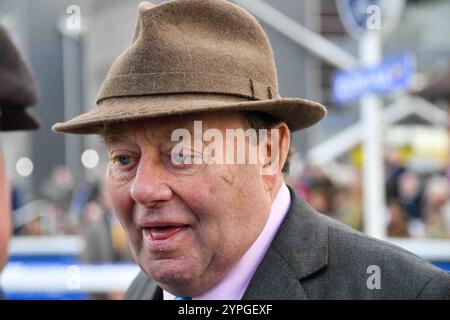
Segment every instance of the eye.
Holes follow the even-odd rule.
[[[120,164],[125,166],[130,164],[131,160],[132,159],[128,156],[124,155],[120,155],[118,158],[118,161]]]
[[[171,159],[174,165],[181,165],[186,164],[190,164],[192,163],[191,159],[192,160],[190,155],[186,153],[182,153],[172,152],[171,155]]]
[[[122,166],[128,166],[131,162],[132,160],[131,156],[125,155],[119,155],[113,158],[113,162],[115,162]]]
[[[202,162],[201,153],[184,148],[181,150],[172,150],[164,155],[164,162],[166,166],[169,171],[175,174],[184,174],[191,175],[196,173],[203,168]]]

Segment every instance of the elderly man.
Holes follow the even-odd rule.
[[[329,299],[450,298],[450,280],[447,274],[404,250],[368,237],[313,211],[283,180],[287,171],[291,145],[291,132],[313,125],[325,115],[325,108],[317,103],[301,99],[287,99],[279,96],[273,54],[266,35],[256,20],[243,9],[227,1],[209,0],[175,0],[156,6],[144,2],[140,5],[137,27],[130,47],[115,61],[100,91],[96,109],[63,123],[56,124],[53,130],[69,133],[94,133],[102,135],[111,158],[107,174],[107,191],[115,212],[124,227],[135,259],[142,270],[129,289],[127,299]]]
[[[5,29],[0,24],[0,131],[25,130],[36,129],[38,124],[25,110],[26,107],[35,103],[37,99],[38,93],[32,74],[21,58],[19,53],[8,36]],[[2,150],[0,144],[0,272],[7,260],[7,248],[8,242],[11,232],[10,192],[9,183],[5,171]],[[2,295],[0,290],[0,300]]]

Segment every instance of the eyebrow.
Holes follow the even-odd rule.
[[[123,126],[116,126],[108,125],[104,124],[103,128],[99,134],[100,137],[102,141],[107,148],[115,144],[124,143],[137,145],[135,144],[137,143],[127,137],[126,132],[127,134],[127,128]],[[169,140],[164,143],[171,143],[170,138]]]
[[[131,141],[127,138],[126,133],[126,128],[125,126],[105,124],[99,134],[99,135],[106,147],[110,146],[114,144],[123,143],[130,143]],[[163,145],[171,144],[175,144],[179,142],[177,142],[170,139],[171,134],[174,130],[179,128],[172,128],[167,131],[168,136],[167,141],[164,141]],[[193,126],[188,126],[189,122],[183,126],[180,127],[188,130],[192,138],[194,138]],[[205,146],[206,142],[202,140],[203,147]]]
[[[105,125],[103,129],[100,133],[100,136],[103,142],[106,146],[117,143],[122,142],[127,142],[127,140],[124,136],[124,129],[119,127],[114,127]]]

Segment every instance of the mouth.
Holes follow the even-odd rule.
[[[149,227],[144,227],[143,229],[144,235],[147,239],[155,241],[161,241],[168,240],[172,238],[174,238],[185,229],[189,226],[186,225],[163,225],[159,226]]]

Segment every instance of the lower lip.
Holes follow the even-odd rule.
[[[169,248],[167,246],[172,243],[179,239],[180,237],[187,228],[186,226],[177,226],[179,227],[157,228],[147,228],[143,229],[144,239],[149,243],[150,247],[158,251],[162,251]]]

